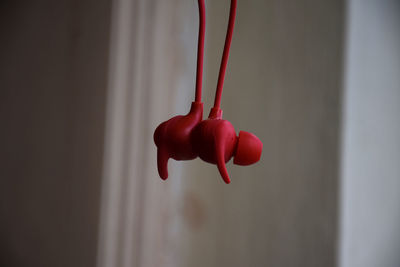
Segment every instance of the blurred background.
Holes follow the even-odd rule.
[[[180,266],[277,266],[400,267],[400,0],[323,0],[265,0],[239,1],[235,28],[222,100],[224,118],[231,121],[237,130],[253,131],[265,144],[260,163],[246,167],[227,164],[233,182],[227,186],[221,179],[216,166],[201,161],[169,162],[170,177],[166,182],[158,177],[153,132],[158,124],[178,114],[186,114],[194,97],[198,20],[197,0],[58,0],[17,1],[3,0],[0,4],[0,233],[0,266],[120,267]],[[208,1],[203,98],[206,116],[212,105],[228,19],[230,1]]]

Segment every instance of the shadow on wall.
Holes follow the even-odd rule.
[[[64,0],[60,1],[0,1],[0,20],[1,37],[0,62],[0,163],[0,266],[95,266],[97,245],[100,190],[104,135],[104,124],[110,13],[110,1],[75,1]]]

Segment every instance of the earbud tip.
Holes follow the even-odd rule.
[[[254,134],[244,131],[240,131],[239,134],[238,141],[233,163],[237,165],[250,165],[259,161],[261,156],[263,145],[261,141]]]

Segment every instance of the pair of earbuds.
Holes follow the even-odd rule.
[[[223,85],[233,31],[237,5],[237,0],[231,0],[230,12],[228,26],[218,80],[217,88],[213,107],[210,112],[208,119],[203,120],[203,104],[201,100],[205,32],[205,7],[204,0],[198,0],[200,21],[199,26],[197,61],[196,86],[195,100],[192,104],[189,113],[185,115],[176,116],[160,124],[156,129],[154,133],[154,140],[157,147],[157,166],[160,177],[164,180],[168,178],[168,170],[167,165],[170,158],[177,160],[190,160],[198,157],[207,162],[217,165],[219,171],[225,183],[230,184],[230,179],[226,167],[226,163],[233,157],[233,163],[239,165],[249,165],[255,163],[260,159],[262,151],[262,143],[254,134],[244,131],[240,131],[237,137],[233,125],[228,121],[222,119],[222,112],[220,105]]]

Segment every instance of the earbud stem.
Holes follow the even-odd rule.
[[[202,120],[203,114],[203,102],[198,102],[194,101],[193,103],[192,101],[191,107],[189,113],[190,114],[195,114],[200,117],[200,121]]]
[[[222,115],[223,111],[218,107],[213,107],[212,109],[211,107],[210,113],[208,117],[210,119],[222,119]]]

